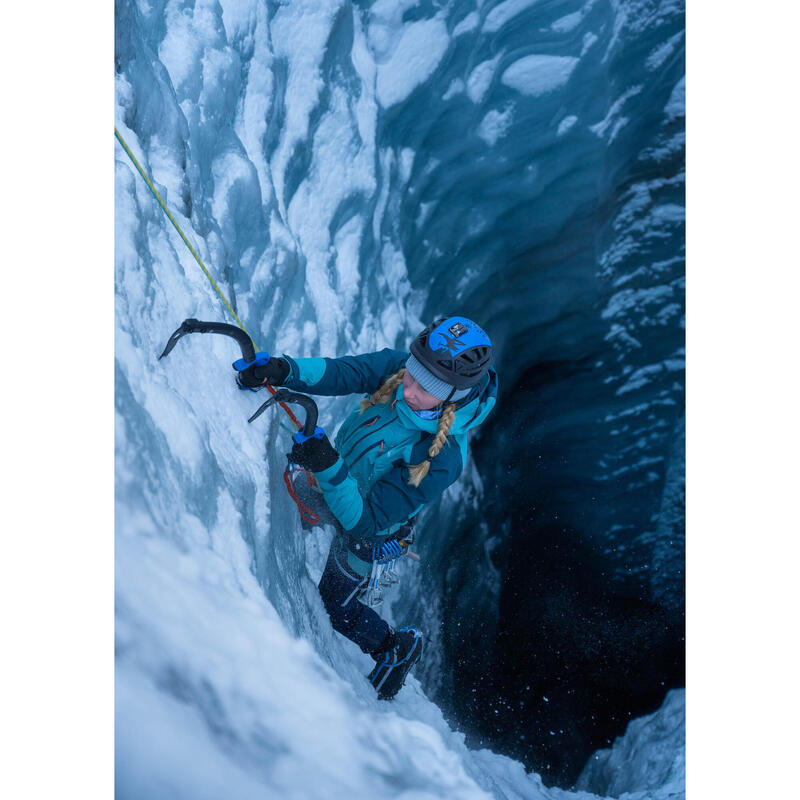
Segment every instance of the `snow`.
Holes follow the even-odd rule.
[[[471,12],[453,28],[452,36],[455,38],[463,34],[469,33],[476,29],[479,23],[479,16],[477,12]]]
[[[550,29],[558,33],[566,33],[571,31],[578,27],[583,18],[584,14],[582,11],[577,11],[560,18],[551,24]]]
[[[653,50],[646,60],[646,65],[648,69],[655,70],[661,68],[684,38],[684,31],[681,30],[665,42],[661,44]]]
[[[683,76],[674,87],[664,111],[666,116],[670,121],[685,116],[685,76]]]
[[[574,115],[569,115],[560,121],[557,131],[557,135],[561,136],[568,132],[578,121],[578,117]]]
[[[478,104],[482,101],[488,91],[494,76],[497,65],[503,55],[502,51],[492,59],[487,60],[481,63],[474,68],[467,79],[466,86],[467,95],[473,103]]]
[[[425,796],[487,798],[465,771],[460,756],[432,726],[405,717],[368,698],[369,685],[348,687],[305,641],[289,635],[250,571],[246,544],[225,534],[232,519],[218,527],[218,545],[181,535],[179,543],[166,541],[143,521],[137,531],[129,523],[117,542],[117,562],[136,564],[136,570],[118,569],[118,660],[117,755],[122,768],[118,779],[128,796],[164,796],[165,786],[180,796],[220,797],[220,787],[225,786],[224,796],[253,797],[259,795],[306,798],[310,787],[324,787],[329,797],[354,797],[425,786]]]
[[[631,721],[624,735],[616,740],[610,749],[598,751],[588,763],[576,784],[576,788],[607,796],[631,800],[650,797],[652,792],[658,790],[666,796],[682,797],[685,778],[685,690],[674,690],[669,692],[661,708],[653,714]]]
[[[523,57],[512,64],[504,71],[500,80],[506,85],[525,95],[536,97],[553,91],[566,84],[570,76],[577,65],[578,59],[573,57],[544,55],[535,54]]]
[[[445,21],[438,17],[432,19],[416,21],[405,26],[392,54],[388,60],[378,64],[376,95],[379,102],[385,109],[406,99],[412,91],[425,82],[432,75],[448,48],[450,41]]]
[[[480,124],[478,130],[478,135],[491,147],[495,145],[499,139],[506,135],[511,124],[513,116],[513,111],[512,107],[508,107],[504,111],[492,110],[485,115]]]
[[[442,99],[446,101],[465,90],[465,86],[464,81],[458,78],[452,80],[445,93],[443,94]]]
[[[537,4],[541,0],[505,0],[490,10],[485,19],[482,28],[483,32],[488,33],[496,32],[507,23],[515,17],[527,9]]]
[[[598,40],[598,36],[591,32],[587,32],[584,36],[582,42],[581,56],[585,55],[588,51]]]
[[[629,121],[627,117],[622,115],[621,111],[627,101],[641,92],[643,87],[640,84],[629,88],[618,98],[615,101],[608,110],[602,121],[590,126],[590,130],[599,137],[605,137],[609,129],[608,142],[613,141],[621,128]]]

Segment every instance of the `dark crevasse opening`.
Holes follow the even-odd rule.
[[[671,575],[673,590],[667,602],[652,591],[647,567],[652,556],[648,545],[622,538],[616,547],[600,534],[599,522],[623,504],[629,509],[638,502],[643,514],[649,506],[646,490],[639,499],[620,482],[604,486],[581,473],[582,459],[602,439],[577,426],[499,453],[489,427],[474,450],[487,490],[484,521],[490,531],[506,531],[490,556],[501,575],[496,622],[469,639],[453,636],[446,638],[447,659],[455,664],[450,707],[475,744],[494,747],[528,764],[547,780],[566,787],[574,782],[591,754],[621,736],[629,720],[658,709],[668,689],[685,684],[682,574]],[[526,372],[513,390],[513,405],[528,409],[530,427],[537,427],[534,420],[569,413],[562,403],[548,409],[546,386],[586,372],[585,365],[545,364]],[[455,607],[445,612],[446,629],[462,631],[470,624]],[[461,528],[461,536],[480,535],[478,526]],[[502,406],[493,425],[509,417]]]
[[[660,478],[638,486],[626,470],[610,481],[595,473],[596,458],[608,448],[608,431],[593,425],[585,413],[604,396],[591,388],[602,374],[583,363],[544,363],[525,371],[472,448],[484,486],[480,514],[442,512],[428,524],[455,527],[437,566],[445,576],[440,613],[442,662],[447,679],[429,675],[438,697],[472,746],[488,746],[522,761],[552,783],[572,786],[590,755],[620,736],[631,719],[658,709],[668,689],[684,685],[684,605],[682,551],[682,410],[677,405],[640,427],[659,429],[667,421],[669,433],[659,442],[666,458],[642,467]]]

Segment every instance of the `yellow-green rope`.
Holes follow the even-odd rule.
[[[201,268],[239,327],[252,338],[206,267],[154,187],[151,181],[135,157],[116,127],[114,131],[116,137],[170,221],[181,237],[189,250]]]
[[[210,282],[214,289],[229,311],[236,323],[249,337],[253,341],[252,337],[238,317],[234,310],[193,247],[161,198],[147,175],[115,126],[114,132],[116,137],[166,215],[177,231]],[[303,427],[285,403],[279,403],[299,430]],[[275,392],[273,387],[268,385],[269,390],[274,396]],[[259,350],[254,343],[255,350]]]

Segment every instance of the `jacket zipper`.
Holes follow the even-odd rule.
[[[378,446],[382,451],[384,444],[384,440],[380,440],[379,442],[373,442],[360,453],[352,462],[348,462],[349,467],[351,468],[368,452]]]
[[[361,441],[382,428],[386,427],[394,422],[394,419],[389,419],[387,422],[371,431],[367,432],[356,441],[353,444],[346,454],[342,453],[342,457],[346,460],[352,453],[356,447]]]

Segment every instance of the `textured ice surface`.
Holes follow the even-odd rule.
[[[483,26],[484,33],[491,33],[497,31],[524,11],[541,1],[539,0],[506,0],[496,5],[487,13]]]
[[[505,111],[492,110],[488,112],[481,122],[478,130],[478,134],[490,147],[495,145],[499,139],[503,137],[507,132],[511,124],[513,116],[513,111],[512,107],[508,107]]]
[[[631,800],[635,797],[650,797],[652,792],[659,791],[663,797],[683,796],[685,777],[685,690],[674,690],[669,692],[661,709],[651,715],[634,720],[629,724],[625,734],[614,742],[611,748],[599,751],[589,761],[576,784],[577,788],[594,792],[602,796],[621,797]]]
[[[524,57],[515,62],[504,71],[501,79],[503,83],[524,94],[534,97],[551,92],[566,83],[578,63],[578,58],[535,54]]]
[[[578,117],[574,115],[568,115],[560,122],[558,126],[557,133],[560,136],[564,134],[570,130],[578,121]]]
[[[470,74],[466,84],[466,89],[468,97],[475,103],[480,103],[483,99],[488,91],[495,73],[497,66],[503,55],[502,52],[493,58],[485,61],[475,67]]]
[[[404,27],[399,40],[395,45],[387,60],[378,62],[376,95],[382,106],[386,108],[405,100],[414,89],[430,77],[445,53],[449,44],[449,38],[445,22],[438,18],[415,21]]]

